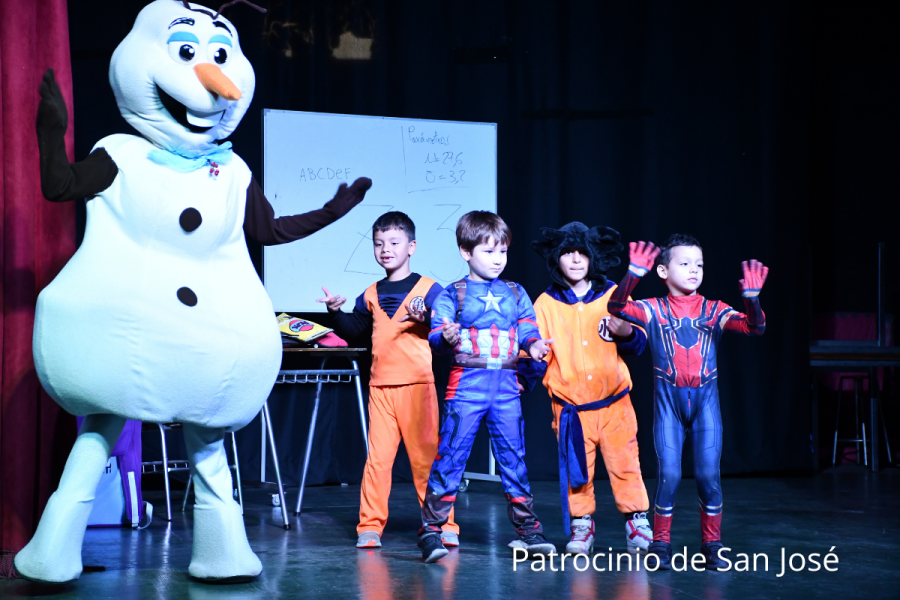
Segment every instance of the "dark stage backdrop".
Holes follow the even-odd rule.
[[[235,148],[261,179],[261,109],[265,108],[499,123],[499,213],[511,226],[514,235],[506,277],[523,283],[534,300],[549,283],[545,267],[529,247],[542,226],[559,226],[571,220],[611,226],[622,232],[623,241],[646,239],[661,242],[674,231],[694,234],[704,245],[707,271],[702,293],[743,308],[738,286],[741,260],[757,258],[772,268],[761,298],[769,326],[763,338],[725,337],[719,358],[724,437],[722,470],[725,475],[811,468],[807,363],[810,261],[809,138],[810,4],[801,2],[708,3],[488,0],[427,3],[391,0],[269,1],[265,17],[240,4],[228,10],[258,77],[256,95],[247,116],[232,138]],[[69,0],[77,126],[76,153],[82,159],[101,136],[129,130],[118,112],[106,77],[111,52],[129,29],[143,2]],[[310,483],[359,482],[363,455],[352,387],[326,391],[310,471]],[[296,481],[305,445],[313,386],[274,390],[271,400],[286,479]],[[557,453],[547,394],[540,389],[522,398],[531,479],[556,479]],[[638,417],[642,467],[646,476],[655,477],[650,356],[628,359],[635,383],[633,398]],[[239,434],[244,474],[258,476],[259,421]],[[635,293],[638,298],[664,294],[663,284],[648,276]],[[479,447],[469,467],[486,469],[486,446]],[[408,479],[408,463],[401,457],[394,473]],[[684,473],[692,473],[691,450],[686,446]],[[439,390],[447,375],[446,365],[438,364]],[[339,290],[352,297],[364,290]],[[250,250],[259,265],[260,248]]]

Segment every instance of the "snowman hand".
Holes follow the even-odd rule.
[[[348,187],[347,184],[341,184],[338,189],[333,199],[326,204],[325,208],[331,212],[335,219],[339,219],[348,213],[350,210],[363,201],[366,193],[372,185],[371,179],[364,177],[360,177],[354,181],[352,185]]]
[[[64,98],[55,78],[53,70],[49,68],[44,74],[40,87],[41,100],[38,107],[36,125],[40,165],[40,175],[41,189],[45,198],[54,202],[62,202],[84,198],[90,198],[105,190],[112,184],[118,173],[118,168],[104,148],[98,148],[82,161],[70,163],[66,152],[65,135],[68,124],[68,114]]]
[[[49,68],[44,74],[39,89],[41,99],[37,113],[37,129],[42,132],[61,131],[64,135],[68,125],[68,115],[66,105],[61,91],[56,81],[53,69]]]

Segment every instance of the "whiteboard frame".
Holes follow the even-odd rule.
[[[390,121],[461,125],[472,125],[491,126],[494,130],[494,146],[493,151],[494,165],[494,187],[492,212],[497,213],[499,177],[498,160],[498,124],[494,122],[440,120],[348,114],[344,113],[312,112],[262,108],[262,115],[263,186],[263,193],[266,194],[266,179],[268,172],[268,157],[266,151],[266,118],[271,113],[281,113],[300,114],[321,117],[336,117]],[[268,292],[267,280],[268,268],[266,246],[262,246],[262,270],[261,279]],[[283,310],[280,312],[311,314],[327,313],[327,309],[323,303],[321,310],[311,311],[289,310]],[[425,192],[430,190],[416,190],[407,192],[409,194]]]

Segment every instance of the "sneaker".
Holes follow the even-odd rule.
[[[450,531],[442,531],[441,536],[441,540],[445,547],[459,547],[459,538],[457,533]]]
[[[419,537],[418,544],[422,552],[422,556],[425,563],[433,563],[450,553],[444,546],[441,540],[441,536],[436,533],[429,532]]]
[[[556,551],[556,547],[547,541],[545,537],[540,533],[532,533],[521,537],[514,542],[520,542],[516,547],[524,548],[528,552],[529,556],[538,555],[548,555]],[[508,546],[513,547],[512,543]]]
[[[508,545],[509,548],[515,550],[516,548],[525,549],[526,545],[521,539],[517,538],[517,539],[511,541]]]
[[[724,570],[729,564],[722,558],[728,558],[728,553],[723,548],[723,544],[719,541],[714,541],[701,544],[701,552],[706,560],[706,570]]]
[[[659,560],[659,570],[670,570],[673,551],[670,543],[661,541],[652,541],[648,547],[648,555],[652,554],[657,556]]]
[[[573,554],[583,554],[590,555],[593,553],[594,535],[595,531],[593,521],[590,515],[585,516],[571,521],[571,530],[572,534],[571,539],[566,546],[566,552]]]
[[[625,523],[627,551],[633,554],[643,551],[647,551],[649,546],[653,540],[653,532],[651,528],[645,512],[633,513],[633,518]]]
[[[366,531],[359,534],[356,546],[358,548],[380,548],[382,545],[380,540],[380,536],[377,532],[371,531]]]

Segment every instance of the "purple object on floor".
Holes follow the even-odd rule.
[[[145,509],[142,497],[141,484],[141,467],[142,457],[141,430],[142,422],[134,420],[127,420],[122,432],[111,454],[111,459],[115,457],[121,478],[122,490],[124,497],[124,520],[118,515],[121,525],[136,528],[143,518]],[[111,516],[108,523],[104,525],[99,524],[90,526],[115,526],[116,516]],[[99,488],[96,503],[103,502]],[[77,417],[79,430],[83,421],[83,417]]]

